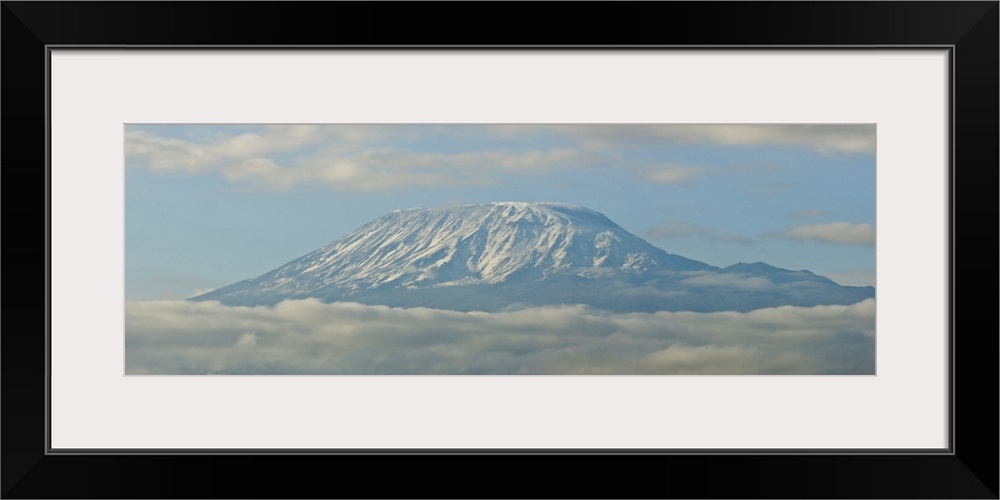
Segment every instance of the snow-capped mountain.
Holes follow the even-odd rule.
[[[289,298],[313,297],[329,301],[345,301],[408,307],[420,306],[467,311],[476,310],[494,311],[515,307],[579,303],[616,311],[695,310],[746,310],[775,305],[850,304],[875,295],[872,287],[843,287],[806,271],[789,271],[762,264],[740,264],[723,269],[664,251],[630,233],[599,213],[583,207],[552,203],[504,202],[428,209],[398,210],[363,226],[336,241],[254,279],[242,281],[191,299],[216,300],[232,305],[273,304]]]

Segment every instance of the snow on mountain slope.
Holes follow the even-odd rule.
[[[711,269],[708,265],[669,254],[632,235],[599,213],[580,207],[547,203],[521,203],[510,202],[428,209],[413,209],[396,211],[361,227],[343,238],[287,264],[255,280],[258,289],[291,292],[334,286],[354,290],[386,286],[420,287],[479,283],[494,284],[515,278],[538,279],[555,272],[613,269],[639,271],[661,268],[692,270]]]

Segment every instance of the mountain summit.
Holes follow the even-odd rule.
[[[747,310],[782,305],[850,304],[875,296],[873,287],[844,287],[807,271],[790,271],[763,264],[739,264],[723,269],[667,252],[626,231],[603,215],[583,207],[553,203],[502,202],[427,209],[398,210],[367,224],[336,241],[254,279],[244,280],[190,300],[216,300],[229,305],[275,304],[281,300],[312,297],[328,301],[347,301],[401,307],[427,307],[465,311],[495,311],[513,308],[565,304],[583,304],[616,312],[671,310],[717,311],[722,310]]]

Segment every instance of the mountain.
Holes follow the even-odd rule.
[[[426,209],[398,210],[365,225],[338,240],[263,275],[224,287],[189,300],[216,300],[229,305],[274,304],[285,299],[315,297],[329,302],[344,301],[399,307],[426,307],[464,311],[492,311],[560,304],[582,304],[617,312],[675,310],[710,311],[731,310],[742,311],[782,305],[852,304],[874,296],[873,287],[845,287],[806,271],[789,271],[762,263],[734,265],[723,269],[667,252],[632,234],[594,210],[566,204],[505,202]]]

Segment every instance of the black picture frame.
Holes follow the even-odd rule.
[[[2,344],[2,497],[7,498],[138,498],[460,497],[917,498],[998,498],[997,323],[990,306],[978,307],[977,296],[993,297],[996,273],[982,268],[995,257],[997,205],[1000,6],[998,2],[703,2],[553,4],[547,10],[537,4],[244,2],[3,2],[2,7],[2,163],[7,193],[3,220],[7,235],[2,251],[17,292],[5,293]],[[689,453],[667,454],[596,453],[387,453],[331,454],[265,453],[125,453],[51,454],[47,437],[48,261],[49,245],[47,64],[49,47],[175,47],[384,46],[432,47],[648,47],[761,47],[812,48],[949,47],[952,72],[951,259],[951,445],[948,453]],[[569,478],[556,466],[574,471]]]

